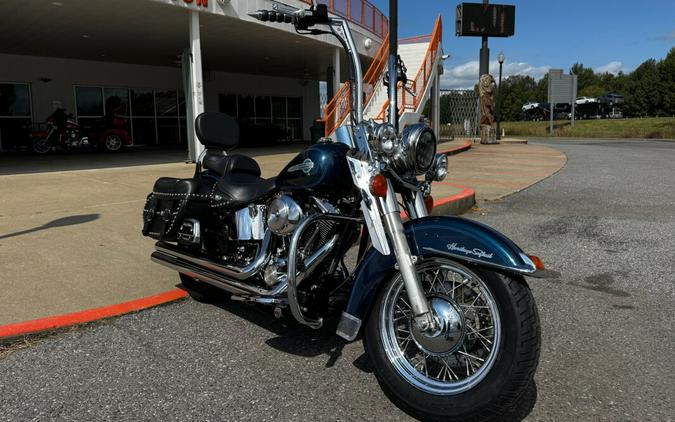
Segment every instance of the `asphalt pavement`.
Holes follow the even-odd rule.
[[[530,280],[540,311],[543,344],[537,373],[538,399],[528,421],[618,420],[665,421],[675,418],[675,315],[675,237],[675,143],[648,141],[545,141],[568,155],[567,165],[555,175],[519,193],[494,202],[482,202],[469,217],[494,226],[563,275],[557,280]],[[188,300],[109,320],[9,346],[0,359],[0,420],[409,420],[380,391],[359,342],[346,343],[333,335],[334,325],[316,332],[282,320],[272,320],[271,310],[232,302],[219,307]]]

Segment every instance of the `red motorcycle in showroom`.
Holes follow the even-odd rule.
[[[75,150],[97,148],[107,152],[119,152],[123,146],[132,145],[132,140],[127,128],[128,120],[123,118],[117,117],[104,118],[86,134],[81,125],[77,123],[72,114],[67,113],[65,109],[59,108],[46,119],[47,129],[39,131],[32,131],[30,139],[30,150],[39,155],[43,155],[58,149],[70,151]]]

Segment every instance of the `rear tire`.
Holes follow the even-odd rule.
[[[399,272],[381,290],[370,314],[364,333],[364,346],[380,386],[394,404],[414,417],[431,421],[485,421],[514,420],[526,416],[532,408],[532,393],[533,378],[539,360],[540,332],[538,314],[532,295],[523,278],[502,275],[488,270],[465,267],[451,260],[443,258],[428,258],[417,268],[428,298],[451,305],[461,316],[463,334],[459,335],[455,331],[443,334],[431,341],[413,328],[410,315],[401,311],[400,297],[408,301]],[[453,274],[451,285],[449,280],[452,273],[461,275],[459,284]],[[438,273],[443,280],[438,288]],[[450,345],[447,349],[442,349],[446,343]]]
[[[183,273],[179,273],[182,285],[188,293],[192,299],[198,302],[210,304],[220,303],[226,300],[231,296],[228,293],[209,284],[195,279]]]
[[[122,149],[124,143],[123,142],[121,135],[113,131],[106,131],[101,137],[100,145],[102,146],[105,152],[113,153],[118,152]]]

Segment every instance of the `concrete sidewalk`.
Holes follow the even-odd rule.
[[[0,176],[0,196],[3,201],[0,207],[0,325],[4,325],[124,302],[160,293],[174,288],[179,281],[175,272],[150,262],[149,257],[155,242],[140,235],[142,205],[155,180],[160,176],[191,177],[195,167],[180,162],[153,165]],[[471,150],[449,157],[450,171],[447,181],[435,185],[433,195],[437,199],[459,195],[467,191],[463,185],[477,189],[478,198],[494,198],[519,190],[558,170],[564,163],[564,155],[550,147],[527,145],[505,145],[483,146],[474,144]],[[295,151],[258,150],[259,154],[253,154],[260,163],[265,177],[273,176],[295,155]],[[459,146],[461,141],[439,147],[448,149]]]

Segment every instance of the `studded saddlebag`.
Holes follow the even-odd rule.
[[[148,195],[143,212],[143,235],[159,240],[170,241],[176,241],[178,230],[185,218],[194,218],[200,220],[209,217],[210,211],[209,200],[215,181],[207,178],[187,179],[180,179],[164,177],[156,180],[152,193]]]

